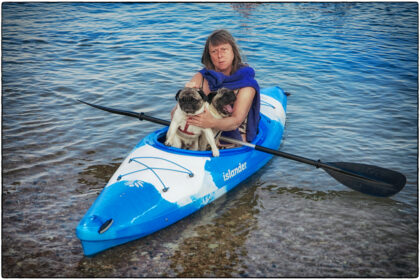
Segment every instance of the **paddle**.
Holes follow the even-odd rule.
[[[405,185],[406,181],[406,177],[401,173],[391,170],[371,165],[357,163],[341,162],[326,162],[316,161],[295,155],[242,141],[221,136],[221,140],[231,143],[248,147],[259,151],[286,158],[296,161],[312,165],[316,167],[324,170],[337,181],[350,188],[365,194],[382,197],[389,197],[399,192]],[[152,117],[145,114],[111,108],[93,104],[78,99],[78,101],[88,105],[108,112],[137,118],[141,120],[147,120],[159,124],[169,126],[171,122]]]

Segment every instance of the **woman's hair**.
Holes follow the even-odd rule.
[[[242,59],[240,53],[239,47],[238,47],[234,38],[228,31],[221,29],[222,30],[217,30],[212,33],[207,39],[202,56],[201,62],[207,69],[212,70],[216,70],[212,62],[210,54],[210,44],[213,46],[217,46],[227,43],[231,45],[234,54],[234,58],[232,64],[232,70],[231,74],[235,73],[239,68],[243,66]]]

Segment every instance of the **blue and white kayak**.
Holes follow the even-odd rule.
[[[82,244],[85,255],[93,255],[106,249],[143,237],[168,226],[193,213],[221,196],[255,173],[269,161],[273,155],[244,146],[236,148],[220,150],[220,157],[213,157],[210,151],[191,151],[165,146],[162,142],[166,135],[167,127],[149,134],[137,144],[120,166],[80,222],[76,229],[76,233]],[[252,143],[273,149],[278,149],[282,139],[286,117],[286,109],[287,97],[283,90],[278,87],[261,89],[261,118],[259,126],[259,133]]]

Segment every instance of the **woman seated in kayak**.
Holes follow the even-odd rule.
[[[206,66],[192,77],[192,79],[184,86],[189,87],[202,88],[205,94],[223,87],[234,90],[237,96],[231,116],[221,119],[216,119],[206,110],[201,114],[188,118],[188,124],[206,128],[212,128],[223,131],[222,135],[228,137],[250,142],[254,140],[258,132],[258,125],[260,118],[260,97],[259,86],[255,78],[255,73],[252,68],[242,62],[238,47],[232,35],[227,30],[215,30],[208,38],[205,45],[201,62]]]

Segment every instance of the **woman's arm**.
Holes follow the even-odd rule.
[[[188,119],[188,124],[193,125],[200,127],[207,128],[213,128],[224,131],[228,131],[233,130],[239,127],[243,122],[247,116],[250,109],[252,105],[253,99],[255,95],[255,89],[251,87],[246,87],[240,89],[237,95],[237,98],[234,105],[234,110],[232,116],[221,119],[217,119],[212,116],[210,112],[206,110],[206,111],[199,115],[193,116]]]

